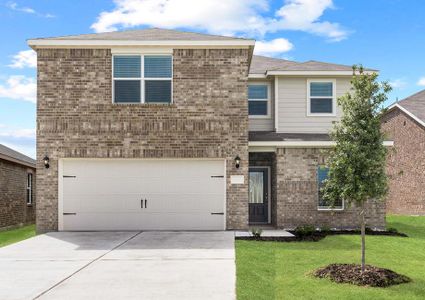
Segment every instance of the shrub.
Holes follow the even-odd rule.
[[[331,229],[329,226],[322,226],[320,229],[321,232],[328,233],[332,230]]]
[[[260,238],[262,233],[262,229],[260,228],[252,228],[251,231],[252,235],[256,238]]]
[[[297,236],[304,236],[313,235],[316,231],[315,227],[311,225],[305,225],[297,227],[294,231]]]
[[[396,228],[392,227],[391,227],[387,229],[388,232],[393,233],[398,233],[398,230]]]

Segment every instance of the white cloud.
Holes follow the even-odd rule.
[[[0,139],[0,143],[5,145],[13,149],[31,157],[35,157],[35,152],[36,131],[35,129],[21,128],[14,128],[7,126],[3,124],[0,124]]]
[[[292,48],[293,50],[293,44],[286,39],[282,38],[278,38],[268,41],[257,41],[255,45],[254,52],[255,54],[264,55],[274,55],[279,54],[290,51]]]
[[[323,22],[318,21],[326,9],[333,9],[333,0],[287,0],[284,5],[276,12],[276,16],[280,17],[273,26],[279,30],[296,30],[308,32],[321,36],[327,37],[331,41],[339,41],[345,39],[348,33],[344,30],[341,27],[338,23],[333,23],[325,21]]]
[[[55,16],[49,13],[40,13],[35,10],[32,8],[28,7],[20,6],[15,2],[9,2],[5,4],[7,5],[5,6],[12,10],[25,13],[47,18],[51,18],[55,17]]]
[[[9,76],[4,84],[0,84],[0,98],[6,98],[20,100],[29,101],[35,103],[36,101],[36,82],[34,78],[24,76],[20,75],[15,75],[13,76]]]
[[[263,36],[269,32],[275,32],[283,30],[296,30],[308,32],[316,35],[323,36],[333,41],[339,41],[345,38],[348,34],[339,24],[319,20],[326,9],[334,8],[332,0],[286,0],[281,8],[275,12],[271,12],[272,16],[266,17],[265,13],[270,14],[267,0],[229,0],[223,1],[209,0],[114,0],[116,7],[111,11],[102,11],[91,28],[97,32],[114,31],[120,28],[127,28],[139,26],[146,26],[166,28],[186,28],[194,30],[200,30],[215,34],[234,35],[238,34],[247,36]]]
[[[12,62],[9,66],[9,67],[16,68],[22,68],[26,67],[35,68],[37,65],[37,56],[35,51],[31,50],[25,50],[19,52],[13,56],[12,61]]]
[[[407,82],[404,78],[400,78],[398,79],[392,80],[388,83],[395,89],[402,89],[406,87],[407,86]]]
[[[425,77],[422,77],[418,80],[417,85],[421,86],[425,86]]]

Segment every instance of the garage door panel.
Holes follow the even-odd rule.
[[[63,230],[171,230],[175,229],[198,230],[224,230],[225,188],[224,161],[180,160],[134,160],[114,159],[88,160],[65,160],[63,164],[63,174],[76,177],[68,178],[63,178],[63,209],[65,213],[75,213],[75,215],[63,215]],[[143,199],[147,199],[146,207]],[[223,215],[212,213],[223,213]]]

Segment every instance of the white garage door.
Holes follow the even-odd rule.
[[[59,207],[60,218],[59,225],[59,230],[225,230],[225,172],[224,161],[188,160],[140,160],[108,159],[96,160],[92,159],[76,160],[66,160],[61,161],[61,170],[60,175],[62,195]]]

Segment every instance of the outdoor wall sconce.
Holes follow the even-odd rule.
[[[49,161],[49,157],[46,155],[43,159],[45,168],[48,169],[50,166]]]
[[[235,167],[238,169],[240,166],[240,162],[241,160],[239,156],[236,156],[235,161]]]

